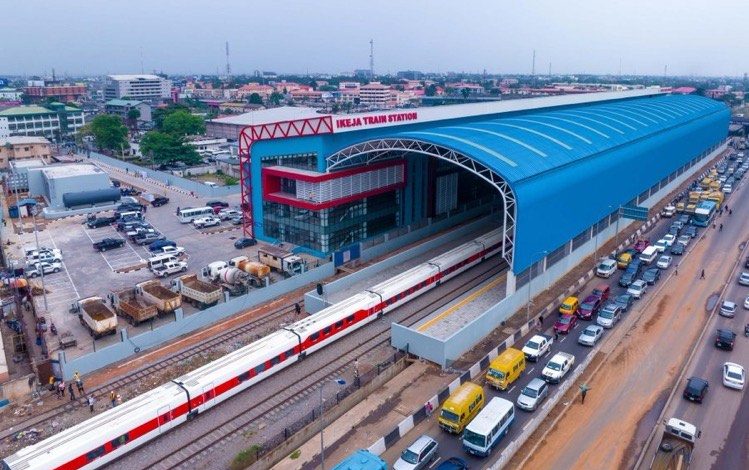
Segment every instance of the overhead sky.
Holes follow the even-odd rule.
[[[224,42],[230,41],[230,61],[234,74],[268,70],[284,73],[326,72],[335,73],[369,67],[369,39],[375,39],[375,73],[405,70],[507,73],[531,73],[533,49],[536,53],[536,73],[563,73],[619,73],[632,74],[663,74],[667,64],[669,75],[740,75],[749,70],[747,0],[604,0],[485,0],[477,1],[405,0],[321,0],[317,1],[249,0],[132,0],[122,1],[78,0],[4,0],[2,7],[2,41],[0,45],[0,74],[48,75],[53,67],[60,74],[140,73],[142,60],[144,70],[171,73],[214,73],[225,70]]]

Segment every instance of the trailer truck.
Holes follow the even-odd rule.
[[[106,304],[102,298],[98,297],[90,297],[78,301],[76,308],[80,322],[89,332],[91,336],[97,339],[103,336],[115,334],[117,326],[117,316]]]
[[[694,446],[701,433],[694,425],[676,418],[671,418],[666,424],[655,456],[650,467],[653,470],[687,470],[689,467]]]
[[[215,305],[223,298],[222,288],[213,284],[199,280],[197,274],[189,274],[178,277],[172,281],[172,290],[180,294],[189,303],[201,309],[204,309]]]
[[[150,304],[138,297],[135,288],[130,288],[115,292],[110,294],[110,299],[117,313],[127,319],[129,323],[136,326],[142,322],[148,320],[157,316],[158,312],[156,305]]]
[[[147,303],[156,307],[158,314],[171,313],[182,305],[182,300],[180,295],[163,286],[158,280],[152,280],[137,284],[135,289],[137,297]]]

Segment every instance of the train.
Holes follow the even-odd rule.
[[[396,308],[499,252],[502,245],[502,232],[498,229],[480,236],[387,280],[268,335],[219,359],[149,391],[39,442],[24,448],[2,460],[2,470],[70,470],[99,468],[177,426],[196,417],[225,400],[299,361],[307,356],[386,314]]]

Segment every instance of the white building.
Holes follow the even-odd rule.
[[[391,88],[378,82],[372,82],[368,84],[361,86],[359,92],[360,104],[380,109],[388,107],[391,99]]]
[[[75,134],[79,128],[84,125],[84,116],[82,110],[59,103],[53,103],[44,107],[36,105],[27,105],[4,109],[0,113],[0,119],[6,119],[8,124],[8,132],[14,136],[42,136],[52,139],[56,139]]]
[[[107,100],[128,98],[134,100],[160,100],[169,98],[171,93],[172,81],[155,75],[108,75],[105,89],[105,97]]]
[[[0,100],[15,101],[21,100],[23,92],[13,88],[0,88]]]

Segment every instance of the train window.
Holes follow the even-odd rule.
[[[250,377],[250,372],[248,371],[241,374],[237,377],[240,383],[241,382],[248,380]]]
[[[351,315],[346,318],[346,321],[350,324],[354,322],[354,315]]]
[[[335,327],[336,329],[340,329],[343,325],[343,320],[340,320],[335,323]]]
[[[316,332],[312,334],[309,339],[314,342],[315,341],[319,338],[319,332]]]
[[[331,327],[329,326],[328,326],[323,329],[323,335],[328,335],[331,331]]]
[[[295,353],[293,348],[289,350],[285,353],[286,358],[288,358],[294,355]]]
[[[271,366],[273,366],[279,364],[281,361],[280,356],[276,356],[271,359]]]
[[[254,368],[256,374],[258,374],[262,373],[265,369],[265,364],[261,364]]]
[[[99,447],[91,451],[86,454],[87,460],[90,462],[100,457],[106,453],[104,445]]]
[[[128,443],[129,439],[127,434],[123,434],[110,442],[111,446],[115,449],[122,445]]]

